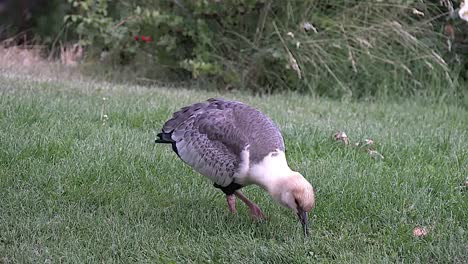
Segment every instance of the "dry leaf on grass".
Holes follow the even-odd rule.
[[[413,229],[413,236],[416,237],[423,237],[427,235],[428,233],[427,229],[424,227],[418,226]]]
[[[363,141],[359,142],[356,143],[351,146],[353,146],[361,150],[365,151],[373,158],[377,160],[383,160],[384,158],[385,157],[373,148],[374,142],[374,140],[370,139],[364,139]],[[348,138],[347,134],[343,131],[337,131],[333,136],[334,140],[336,141],[340,141],[346,145],[350,144],[349,138]]]
[[[350,144],[349,143],[349,141],[348,137],[345,132],[341,131],[339,131],[334,134],[334,139],[337,141],[341,141],[346,145]]]

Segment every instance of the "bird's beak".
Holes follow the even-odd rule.
[[[309,234],[308,227],[308,213],[305,211],[299,210],[299,212],[297,214],[303,227],[304,235],[306,238]]]

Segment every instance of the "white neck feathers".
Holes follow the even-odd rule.
[[[295,173],[289,168],[285,155],[283,151],[278,150],[275,152],[273,152],[266,156],[261,162],[254,165],[250,167],[248,174],[248,180],[253,183],[259,185],[269,192],[271,192],[276,184],[281,180]]]

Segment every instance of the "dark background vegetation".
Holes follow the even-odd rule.
[[[0,38],[5,46],[18,45],[40,47],[46,58],[59,58],[67,45],[80,45],[86,51],[78,58],[81,70],[110,80],[151,84],[158,82],[189,82],[198,88],[213,88],[229,90],[247,90],[257,93],[295,91],[337,98],[352,98],[420,95],[442,97],[466,98],[468,39],[466,35],[468,24],[451,13],[451,6],[458,8],[460,1],[350,1],[342,0],[298,1],[238,0],[234,1],[168,0],[113,1],[103,0],[0,0]]]

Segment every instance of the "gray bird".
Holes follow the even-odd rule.
[[[260,208],[243,194],[240,189],[251,184],[258,185],[268,192],[274,199],[282,205],[291,209],[297,214],[303,227],[304,234],[308,235],[308,213],[314,206],[314,191],[312,186],[301,174],[290,169],[287,163],[283,138],[280,131],[273,121],[261,112],[243,103],[221,99],[210,99],[205,102],[197,103],[181,108],[163,125],[162,132],[157,135],[156,143],[165,143],[172,144],[172,148],[181,159],[199,173],[207,177],[214,182],[214,186],[225,193],[229,209],[232,213],[236,212],[235,202],[236,196],[250,208],[250,213],[254,218],[263,219],[267,218]]]

